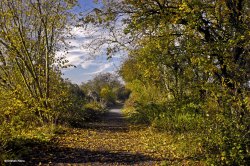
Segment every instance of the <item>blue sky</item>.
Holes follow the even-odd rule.
[[[97,74],[107,72],[116,72],[119,67],[121,63],[121,56],[116,55],[112,58],[108,60],[104,52],[105,47],[100,48],[93,56],[92,50],[88,49],[88,45],[94,38],[99,37],[103,37],[108,34],[104,32],[104,30],[96,28],[90,26],[86,29],[79,27],[72,27],[71,33],[74,37],[74,39],[68,39],[67,41],[71,46],[66,55],[63,51],[57,53],[65,55],[67,60],[69,60],[69,63],[76,66],[76,68],[63,69],[63,77],[69,79],[73,83],[79,84],[86,81],[91,79]],[[101,4],[97,4],[93,3],[93,0],[79,0],[80,7],[75,7],[73,11],[77,13],[84,12],[88,12],[97,7],[101,7]]]

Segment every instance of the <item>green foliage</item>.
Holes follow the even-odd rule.
[[[68,124],[72,126],[81,126],[84,121],[83,106],[86,102],[85,95],[78,85],[70,83],[71,82],[66,82],[61,86],[62,90],[58,92],[59,95],[62,91],[63,94],[61,99],[62,100],[57,100],[57,102],[61,101],[57,105],[55,113],[55,122],[61,124]]]
[[[173,114],[165,113],[161,114],[159,118],[155,119],[152,123],[152,126],[156,128],[161,131],[170,131],[174,133],[175,132],[182,132],[199,131],[203,131],[200,129],[204,127],[203,121],[205,120],[199,115],[196,115],[188,113],[184,114]]]
[[[219,165],[246,165],[249,161],[249,121],[250,117],[249,102],[250,58],[249,54],[250,24],[250,5],[249,1],[240,0],[234,1],[229,0],[221,1],[192,0],[186,1],[161,1],[157,0],[141,1],[124,0],[116,3],[111,0],[101,11],[113,14],[116,18],[112,20],[102,20],[107,28],[113,29],[115,27],[106,25],[122,18],[125,33],[118,35],[130,37],[123,44],[131,43],[128,57],[122,65],[120,72],[132,93],[127,101],[125,110],[138,119],[151,124],[155,127],[164,129],[168,131],[189,132],[194,131],[204,133],[198,136],[204,141],[204,147],[208,164]],[[118,18],[125,13],[126,17]]]
[[[106,107],[97,102],[91,102],[85,105],[84,106],[84,112],[86,120],[92,120],[92,121],[97,119],[107,111]]]
[[[103,100],[105,102],[109,102],[112,103],[110,104],[115,103],[116,99],[115,93],[111,91],[113,90],[109,87],[107,86],[105,87],[103,87],[100,92],[100,96]]]
[[[211,163],[215,165],[219,164],[230,165],[245,165],[248,163],[250,155],[249,154],[249,130],[248,128],[249,120],[244,118],[240,119],[236,116],[232,114],[227,116],[223,113],[218,113],[214,114],[209,114],[209,118],[206,122],[207,128],[206,132],[206,137],[204,137],[203,143],[206,150],[207,157],[208,159],[208,163]],[[213,121],[210,119],[212,117]]]
[[[51,0],[53,1],[31,2],[24,3],[22,0],[12,1],[4,1],[1,2],[0,8],[1,12],[0,27],[0,90],[1,96],[0,100],[1,108],[0,113],[4,115],[2,123],[11,121],[14,123],[22,121],[25,122],[51,122],[55,121],[57,111],[62,110],[61,103],[63,103],[67,95],[65,91],[62,88],[64,83],[61,77],[60,66],[62,66],[64,62],[62,58],[56,58],[55,53],[57,49],[56,43],[62,39],[62,34],[66,32],[66,22],[73,16],[67,11],[74,6],[74,2]]]
[[[57,88],[50,86],[52,85],[56,86],[61,84],[60,72],[58,67],[62,65],[63,61],[61,58],[56,58],[55,53],[57,49],[56,44],[58,41],[62,39],[62,34],[65,33],[66,26],[66,22],[72,15],[67,11],[73,6],[74,2],[60,1],[56,1],[30,2],[25,3],[21,0],[13,1],[7,1],[3,0],[0,6],[1,11],[0,40],[0,69],[0,83],[1,87],[0,89],[2,94],[13,92],[15,97],[29,107],[32,107],[38,111],[44,120],[48,120],[46,116],[46,112],[55,107],[54,96],[57,92]]]
[[[127,92],[125,92],[124,87],[124,86],[120,81],[117,76],[110,73],[104,73],[97,75],[91,80],[90,80],[86,83],[82,83],[81,88],[86,95],[86,97],[90,103],[91,101],[98,102],[99,102],[107,106],[111,106],[116,104],[117,100],[123,99],[122,100],[124,101],[128,96]],[[118,96],[119,94],[119,98]]]
[[[75,110],[68,111],[63,113],[61,118],[59,119],[63,121],[60,123],[65,123],[65,122],[69,125],[73,127],[83,127],[86,122],[89,122],[98,120],[100,116],[104,114],[107,111],[106,106],[104,106],[101,104],[97,102],[90,102],[85,104],[82,107]]]
[[[68,10],[75,6],[75,1],[54,0],[36,1],[24,1],[20,0],[12,1],[3,0],[0,4],[0,83],[0,136],[0,150],[5,157],[18,152],[15,148],[23,146],[22,151],[25,146],[21,143],[29,139],[47,139],[48,137],[53,136],[52,125],[58,122],[58,118],[68,109],[76,109],[76,104],[70,104],[76,99],[71,99],[72,96],[69,88],[61,77],[61,73],[60,69],[66,61],[62,58],[57,58],[55,54],[58,49],[58,42],[63,40],[63,36],[67,33],[67,22],[74,16]],[[8,149],[12,152],[7,153]]]

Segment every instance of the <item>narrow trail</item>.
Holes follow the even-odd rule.
[[[86,124],[86,127],[89,128],[95,128],[100,130],[100,129],[105,131],[106,130],[114,131],[116,132],[120,131],[124,131],[128,130],[128,125],[125,118],[122,114],[121,110],[121,106],[118,106],[118,107],[110,109],[109,111],[96,122]]]
[[[44,147],[36,147],[32,156],[29,160],[30,165],[61,165],[59,166],[68,165],[155,165],[160,163],[163,158],[156,155],[154,151],[146,149],[147,141],[146,143],[147,133],[142,129],[132,129],[127,123],[121,112],[121,108],[113,108],[100,119],[100,121],[86,124],[86,126],[82,128],[68,128],[65,133],[58,136],[54,141],[56,145]]]

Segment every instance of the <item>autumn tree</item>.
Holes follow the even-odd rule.
[[[86,83],[82,83],[81,88],[88,97],[95,101],[103,102],[109,105],[115,104],[115,103],[118,98],[118,93],[122,91],[121,88],[124,87],[120,80],[119,80],[117,75],[109,73],[102,73],[97,75],[91,80],[90,80]]]
[[[149,97],[147,92],[150,92],[154,86],[165,96],[163,101],[171,104],[167,104],[170,111],[175,112],[179,110],[185,113],[192,111],[202,115],[206,124],[205,134],[209,136],[205,145],[208,156],[212,158],[213,163],[222,163],[227,165],[234,164],[242,164],[246,162],[249,157],[247,145],[249,138],[249,92],[249,78],[250,60],[249,55],[250,5],[249,1],[243,0],[187,0],[183,1],[175,0],[124,0],[120,1],[110,0],[105,3],[104,7],[94,12],[88,16],[86,21],[92,20],[88,18],[100,18],[97,23],[112,30],[118,21],[123,24],[123,33],[119,35],[128,36],[130,40],[125,40],[123,44],[129,43],[133,45],[129,51],[129,56],[121,68],[121,73],[132,89],[132,93],[131,97],[138,99],[148,99],[138,101],[150,102],[150,100],[157,101],[154,97],[155,91]],[[138,89],[145,89],[145,93],[137,93]],[[161,95],[158,99],[162,99]]]
[[[44,119],[48,119],[43,114],[47,114],[49,110],[56,109],[56,104],[55,100],[59,88],[53,87],[61,83],[62,81],[59,68],[56,64],[60,64],[63,60],[60,58],[56,58],[56,51],[60,48],[59,44],[64,37],[63,35],[66,31],[68,22],[71,16],[69,9],[73,7],[75,3],[73,1],[55,0],[4,0],[0,2],[0,57],[0,83],[1,99],[2,102],[8,101],[11,107],[5,107],[4,110],[9,109],[10,113],[12,110],[12,104],[20,103],[28,109],[32,109]]]

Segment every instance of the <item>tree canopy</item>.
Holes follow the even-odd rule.
[[[246,0],[227,0],[223,1],[217,0],[123,0],[119,1],[109,0],[104,2],[104,7],[90,14],[85,21],[87,22],[93,18],[98,18],[98,21],[91,21],[112,30],[117,25],[122,24],[123,32],[118,33],[121,36],[129,36],[129,40],[125,40],[121,43],[117,41],[120,45],[129,44],[133,45],[129,50],[129,56],[122,65],[120,72],[126,82],[126,86],[130,88],[132,92],[126,106],[138,113],[144,118],[148,118],[151,123],[159,124],[163,123],[167,125],[167,117],[172,118],[179,114],[193,114],[201,116],[205,125],[203,130],[207,137],[206,147],[208,156],[212,158],[212,163],[237,164],[244,163],[249,158],[249,154],[247,145],[249,141],[249,120],[250,60],[249,51],[250,45],[249,41],[250,37],[250,2]],[[218,149],[212,152],[211,149]],[[195,122],[198,118],[193,119]],[[215,138],[216,133],[218,137]]]

